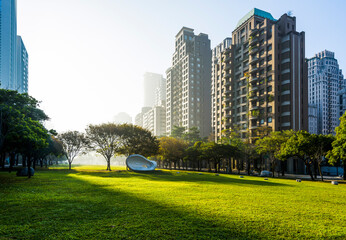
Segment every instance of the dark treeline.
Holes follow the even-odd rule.
[[[55,137],[56,133],[54,130],[48,130],[43,126],[43,122],[48,120],[48,116],[39,108],[39,102],[35,99],[27,94],[20,94],[16,91],[0,89],[0,164],[2,169],[5,169],[5,164],[9,164],[9,171],[11,171],[13,167],[21,163],[23,167],[35,167],[38,163],[42,166],[52,164],[62,152],[61,144],[59,142]],[[30,170],[29,173],[30,178]]]
[[[316,179],[319,174],[323,180],[321,167],[330,164],[344,167],[345,173],[346,143],[346,118],[344,114],[340,119],[340,126],[335,129],[336,136],[311,134],[305,131],[291,131],[273,132],[266,127],[258,128],[256,137],[240,138],[239,132],[235,130],[224,131],[222,137],[218,143],[207,139],[201,139],[198,129],[194,127],[187,130],[182,127],[175,126],[170,137],[161,137],[157,139],[150,131],[131,124],[123,124],[107,123],[96,125],[89,125],[84,134],[77,131],[70,131],[58,134],[53,130],[47,130],[43,124],[49,118],[39,107],[39,102],[27,94],[20,94],[15,91],[0,89],[0,167],[5,170],[5,165],[9,164],[9,171],[20,163],[29,169],[39,164],[41,167],[50,165],[63,158],[68,160],[70,170],[74,157],[89,151],[94,151],[103,156],[107,165],[107,170],[111,170],[110,161],[113,156],[139,154],[156,160],[160,168],[195,170],[203,170],[228,173],[237,173],[244,172],[249,175],[259,173],[263,170],[270,170],[274,176],[276,172],[283,175],[287,172],[287,165],[288,161],[300,162],[305,168],[306,173],[310,175],[312,180]]]
[[[290,130],[279,132],[272,132],[266,128],[259,128],[255,138],[241,139],[237,131],[225,131],[222,138],[217,143],[210,141],[200,139],[198,129],[192,128],[187,131],[182,127],[175,126],[172,133],[172,137],[164,137],[160,138],[160,145],[159,154],[155,158],[158,162],[158,167],[171,169],[202,170],[238,174],[242,171],[249,175],[259,173],[263,170],[270,170],[274,177],[276,171],[278,176],[283,175],[287,172],[287,162],[289,159],[294,162],[300,161],[305,167],[306,172],[314,181],[319,174],[323,180],[322,166],[332,165],[343,166],[345,172],[345,162],[343,158],[344,150],[343,146],[346,142],[346,118],[345,114],[341,119],[340,127],[336,128],[336,136],[330,135],[321,135],[311,134],[305,131],[296,131]]]

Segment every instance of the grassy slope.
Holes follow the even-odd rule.
[[[94,167],[78,167],[71,171],[60,169],[55,169],[48,171],[41,170],[31,179],[15,177],[15,173],[10,174],[5,172],[0,173],[0,239],[14,238],[27,239],[124,239],[278,239],[298,238],[303,239],[346,239],[346,184],[336,186],[326,183],[305,181],[301,183],[290,180],[270,179],[265,182],[262,178],[246,176],[242,179],[234,175],[197,174],[171,171],[159,171],[143,174],[118,170],[110,173]]]

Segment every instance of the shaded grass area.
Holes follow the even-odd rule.
[[[104,171],[102,167],[76,167],[72,171],[56,168],[49,170],[39,170],[32,179],[15,177],[15,173],[0,173],[0,205],[2,210],[0,217],[0,239],[154,239],[310,239],[346,239],[346,201],[346,185],[335,186],[327,183],[305,181],[298,183],[292,180],[276,179],[264,180],[258,177],[248,177],[240,178],[235,175],[216,175],[207,173],[203,174],[161,170],[150,173],[140,173],[128,172],[123,168],[118,168],[111,172]]]

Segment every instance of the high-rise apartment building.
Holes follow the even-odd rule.
[[[317,134],[335,134],[335,129],[339,124],[339,116],[344,112],[340,111],[340,106],[342,107],[340,100],[340,93],[345,87],[342,71],[339,67],[337,59],[335,59],[333,52],[325,50],[319,53],[318,53],[312,58],[308,60],[308,71],[309,93],[309,104],[314,104],[317,108]]]
[[[20,36],[17,36],[17,69],[16,82],[17,80],[16,86],[16,90],[20,93],[27,93],[28,91],[28,54],[22,39]]]
[[[253,143],[261,132],[285,130],[289,129],[298,130],[308,130],[308,101],[307,64],[305,60],[305,33],[296,31],[296,18],[285,14],[277,20],[269,13],[255,8],[241,19],[232,33],[232,45],[223,51],[221,70],[217,72],[217,77],[222,78],[219,90],[222,96],[222,101],[215,103],[213,115],[220,114],[221,122],[216,122],[215,127],[216,140],[221,137],[221,131],[232,129],[239,131],[242,138],[250,138]],[[222,109],[219,113],[217,109]]]
[[[142,127],[143,127],[143,118],[145,113],[151,110],[151,107],[144,107],[140,110],[142,111],[136,115],[135,118],[135,125]]]
[[[221,124],[223,120],[222,112],[225,111],[225,105],[220,104],[223,100],[223,93],[225,93],[224,87],[222,81],[225,76],[222,74],[226,73],[222,70],[223,61],[222,54],[225,50],[230,51],[230,47],[232,43],[232,38],[225,38],[223,42],[219,44],[214,48],[212,50],[212,56],[211,85],[211,99],[212,119],[211,117],[212,131],[216,142],[217,140],[217,136],[220,135],[223,129]]]
[[[16,6],[17,8],[16,0],[0,0],[0,55],[0,76],[1,88],[16,90],[16,63],[17,33],[17,15]]]
[[[160,74],[148,72],[144,74],[144,107],[152,107],[160,105],[161,101],[165,101],[166,99],[166,79]]]
[[[195,35],[193,29],[184,27],[178,33],[175,38],[175,51],[172,60],[172,66],[166,71],[167,77],[167,82],[166,127],[167,134],[170,135],[174,126],[182,126],[186,129],[193,127],[198,127],[202,137],[208,136],[211,132],[211,56],[210,41],[207,34],[200,33],[199,35]]]
[[[143,128],[147,129],[152,132],[153,136],[163,136],[165,135],[166,127],[166,114],[165,107],[166,106],[162,105],[160,106],[156,106],[151,109],[145,113],[144,112],[143,119]],[[164,100],[163,103],[165,104]]]
[[[25,47],[23,42],[20,36],[17,36],[17,0],[0,0],[0,87],[6,89],[16,90],[21,93],[28,92],[28,54]]]

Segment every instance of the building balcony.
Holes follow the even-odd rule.
[[[258,69],[258,67],[251,67],[249,72],[252,73],[257,71]]]
[[[254,28],[255,29],[251,29],[250,32],[250,36],[254,36],[258,33],[258,29]]]
[[[226,64],[225,68],[224,68],[226,71],[230,69],[231,69],[231,64]]]
[[[257,62],[259,59],[256,55],[255,57],[251,57],[249,61],[250,64]]]
[[[225,105],[224,109],[227,110],[231,109],[231,107],[228,103],[228,105]]]
[[[224,51],[226,54],[231,52],[231,48],[226,48]]]
[[[249,99],[252,100],[257,100],[258,98],[258,96],[256,95],[251,95],[250,93]]]
[[[252,47],[249,48],[249,53],[252,54],[258,52],[258,47],[256,46]]]
[[[259,109],[259,106],[256,104],[250,104],[249,110],[250,109],[251,110],[255,110]]]
[[[258,90],[258,86],[256,85],[250,85],[249,89],[250,87],[250,91],[254,91]]]
[[[243,69],[238,69],[235,73],[235,75],[241,74],[242,70]]]
[[[249,40],[250,47],[251,46],[257,45],[258,41],[258,38],[256,37],[251,37],[253,38]]]
[[[258,128],[258,126],[257,125],[253,125],[248,128],[251,130],[253,130]]]
[[[249,80],[250,82],[254,82],[258,80],[258,77],[253,77],[251,76]]]

